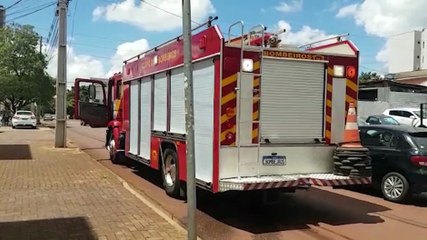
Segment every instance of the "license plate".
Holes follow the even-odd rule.
[[[286,163],[286,157],[284,156],[263,156],[262,161],[263,165],[268,166],[284,166]]]
[[[21,120],[28,120],[28,118],[21,118]]]

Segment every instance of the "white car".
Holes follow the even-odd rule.
[[[421,121],[421,113],[419,108],[392,108],[394,109],[389,109],[385,110],[383,114],[386,115],[391,116],[397,121],[401,124],[405,125],[414,126],[416,127],[420,125]],[[427,113],[423,113],[424,117],[424,119],[426,118],[427,114]],[[422,122],[426,123],[425,119],[424,121]]]
[[[24,126],[22,127],[28,126],[34,128],[34,129],[37,128],[37,124],[35,115],[30,111],[23,111],[21,110],[16,112],[12,119],[12,128],[15,128],[19,126]]]

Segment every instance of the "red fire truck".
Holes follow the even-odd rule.
[[[354,184],[370,184],[370,176],[353,177],[334,174],[333,152],[337,143],[342,142],[346,113],[350,102],[357,103],[359,51],[351,41],[339,37],[300,48],[279,44],[277,33],[268,33],[262,25],[253,27],[245,35],[243,22],[237,22],[228,28],[228,38],[224,36],[217,25],[195,30],[192,39],[194,91],[195,143],[196,181],[198,186],[216,193],[232,190],[242,191],[276,189],[294,189],[313,185],[328,186],[338,186]],[[177,196],[186,180],[186,141],[183,60],[183,40],[181,36],[169,41],[124,62],[123,71],[106,80],[98,79],[76,79],[75,84],[75,116],[94,127],[107,126],[106,144],[113,162],[118,162],[123,156],[143,163],[162,172],[165,191],[172,196]],[[90,84],[84,100],[81,88],[85,84]],[[230,31],[239,30],[239,37],[230,38]]]

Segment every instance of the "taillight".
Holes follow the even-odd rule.
[[[36,119],[36,117],[35,116],[31,116],[31,119]]]
[[[411,159],[410,159],[413,164],[417,166],[427,166],[427,156],[412,156]]]
[[[21,119],[17,116],[14,116],[13,119]]]

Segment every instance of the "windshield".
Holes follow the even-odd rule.
[[[26,111],[19,111],[15,114],[18,115],[32,115],[32,112]]]
[[[388,117],[384,117],[382,121],[384,125],[399,125],[399,124],[394,118]]]
[[[427,149],[427,132],[419,132],[415,133],[411,133],[409,134],[420,149]]]

